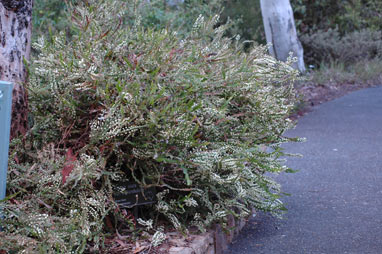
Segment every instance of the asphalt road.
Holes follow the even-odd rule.
[[[282,198],[289,210],[284,219],[280,220],[264,214],[259,214],[249,222],[238,238],[232,244],[226,254],[297,254],[301,253],[328,254],[382,254],[382,87],[376,87],[357,91],[343,97],[316,107],[314,111],[300,119],[296,129],[288,132],[287,136],[307,137],[307,142],[295,144],[286,144],[286,151],[303,154],[304,158],[289,158],[287,165],[300,171],[294,174],[284,174],[277,177],[278,181],[283,185],[283,190],[293,196]]]

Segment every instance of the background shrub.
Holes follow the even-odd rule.
[[[341,36],[347,33],[353,32],[355,30],[369,29],[374,30],[382,30],[382,25],[380,21],[382,13],[382,2],[378,0],[346,0],[342,1],[330,0],[315,1],[309,0],[291,0],[294,12],[294,14],[299,31],[303,33],[312,32],[319,30],[337,29]]]
[[[382,52],[382,35],[381,31],[374,31],[370,29],[366,29],[349,33],[343,36],[336,30],[329,29],[328,31],[320,30],[311,34],[304,34],[299,37],[305,49],[305,58],[307,63],[318,66],[322,63],[327,63],[335,61],[342,62],[345,66],[359,61],[370,60],[377,57],[380,57]]]
[[[162,28],[172,29],[178,33],[178,36],[183,36],[191,30],[194,22],[199,15],[209,17],[221,12],[223,8],[221,0],[212,0],[207,2],[204,0],[185,0],[184,3],[179,3],[177,7],[169,5],[166,0],[152,0],[150,1],[138,1],[134,4],[130,3],[131,8],[123,16],[123,20],[125,24],[133,25],[137,10],[139,12],[141,25],[145,27],[152,27],[158,29],[164,29]],[[33,35],[35,40],[43,34],[49,37],[49,31],[53,32],[64,31],[70,26],[67,18],[68,4],[75,5],[85,1],[81,0],[35,0],[34,4],[33,19]]]
[[[164,239],[163,231],[167,228],[185,231],[192,225],[203,231],[212,223],[219,222],[224,226],[228,214],[240,217],[248,215],[252,207],[278,215],[285,209],[279,199],[280,187],[266,172],[277,173],[289,170],[279,160],[284,155],[279,145],[290,140],[282,134],[294,124],[287,118],[295,103],[295,96],[291,85],[298,75],[287,63],[281,63],[266,54],[265,47],[252,47],[247,54],[242,51],[242,43],[225,37],[226,25],[218,26],[218,16],[207,18],[199,16],[189,33],[179,38],[177,33],[168,29],[145,28],[142,24],[141,8],[133,2],[105,0],[79,4],[72,12],[70,19],[72,37],[68,39],[65,33],[60,33],[49,40],[39,39],[35,46],[40,54],[31,68],[30,93],[30,105],[34,123],[28,136],[23,141],[14,141],[9,171],[8,199],[5,204],[5,220],[0,222],[5,230],[0,241],[2,247],[15,251],[21,249],[59,251],[63,253],[106,250],[104,238],[116,231],[132,241],[138,236],[146,236],[154,247]],[[135,181],[144,188],[156,187],[158,200],[155,205],[143,207],[140,218],[135,218],[131,210],[118,207],[113,198],[113,184],[122,180]],[[131,25],[125,20],[127,12],[134,17]]]
[[[260,1],[253,1],[249,4],[247,0],[223,0],[222,3],[223,9],[222,16],[222,20],[225,21],[229,19],[233,20],[234,24],[228,31],[230,35],[234,35],[239,34],[243,40],[253,40],[257,42],[257,43],[266,44],[265,35],[263,24],[262,16],[260,6]]]
[[[35,0],[33,8],[32,17],[33,27],[32,40],[36,41],[38,37],[44,35],[48,37],[52,34],[56,33],[60,31],[66,31],[69,26],[69,21],[67,18],[68,12],[67,3],[75,4],[81,1],[75,0]]]
[[[157,29],[161,29],[165,28],[171,30],[176,31],[178,36],[181,37],[186,36],[191,30],[194,23],[200,14],[201,16],[210,17],[221,12],[222,8],[221,0],[212,0],[208,1],[202,0],[186,0],[182,3],[180,3],[176,6],[172,6],[167,3],[168,1],[159,0],[153,1],[140,1],[139,12],[141,16],[143,26],[148,27],[152,27]]]
[[[381,42],[381,34],[382,26],[380,21],[382,10],[382,2],[375,0],[351,0],[339,1],[327,0],[321,1],[299,0],[291,0],[293,8],[296,22],[304,49],[304,56],[306,63],[316,67],[322,64],[329,65],[331,61],[341,62],[346,66],[354,61],[363,61],[371,59],[379,54]]]

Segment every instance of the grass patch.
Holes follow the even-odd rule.
[[[381,71],[382,67],[382,58],[375,58],[370,60],[365,60],[359,61],[351,65],[347,66],[343,63],[339,62],[332,62],[328,64],[322,64],[320,69],[316,71],[311,72],[309,75],[310,82],[317,85],[326,85],[334,83],[341,85],[361,83],[371,83],[375,84],[381,82],[382,75]]]

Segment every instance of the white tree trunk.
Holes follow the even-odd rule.
[[[11,138],[25,134],[27,130],[27,110],[28,106],[27,99],[27,95],[25,87],[27,75],[26,69],[23,62],[24,60],[29,60],[31,45],[32,12],[33,0],[0,0],[0,80],[10,81],[14,84],[12,112]]]
[[[286,61],[291,51],[294,57],[297,57],[297,61],[293,67],[301,72],[305,72],[305,66],[303,58],[303,48],[297,36],[293,14],[293,12],[289,0],[260,0],[263,19],[267,43],[271,45],[269,50],[272,55],[279,60]]]

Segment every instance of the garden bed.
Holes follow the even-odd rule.
[[[192,232],[186,236],[178,232],[167,232],[166,234],[167,240],[161,245],[155,248],[150,248],[150,243],[140,242],[135,243],[135,245],[131,244],[126,244],[121,241],[112,240],[115,246],[110,249],[111,253],[116,254],[125,253],[127,251],[134,253],[176,254],[222,254],[227,250],[230,243],[237,237],[248,221],[249,218],[235,219],[232,215],[228,216],[227,225],[229,229],[224,229],[218,224],[214,226],[206,232],[201,234],[196,231]],[[255,214],[254,209],[252,214]]]

